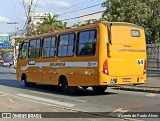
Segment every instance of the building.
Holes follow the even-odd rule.
[[[73,26],[82,26],[90,24],[98,21],[102,18],[102,14],[104,13],[100,12],[97,12],[99,13],[85,15],[80,17],[80,22],[75,23]]]
[[[103,17],[102,16],[103,13],[101,12],[102,13],[98,13],[94,14],[81,17],[80,18],[81,23],[82,22],[90,20],[94,20],[94,19],[98,20]]]
[[[53,13],[46,12],[44,13],[35,13],[31,12],[30,16],[31,18],[31,22],[29,23],[33,25],[31,26],[37,26],[38,23],[42,23],[45,18],[49,16],[49,13],[52,17],[53,15]]]

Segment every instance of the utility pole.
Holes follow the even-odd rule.
[[[16,40],[14,38],[14,52],[13,53],[14,57],[14,61],[13,65],[15,66],[17,57],[16,51],[17,52],[16,50],[18,49],[16,49],[17,45]],[[17,36],[17,28],[18,22],[10,22],[6,24],[10,24],[15,25],[15,37]]]
[[[31,9],[33,1],[34,0],[29,0],[28,12],[27,21],[27,33],[30,33],[31,28],[32,30],[31,24],[31,20],[32,22],[31,17]]]

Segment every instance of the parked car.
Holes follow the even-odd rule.
[[[13,56],[9,54],[5,54],[3,57],[2,62],[3,67],[6,66],[10,67],[11,66],[13,65]]]
[[[8,58],[4,59],[3,60],[3,67],[6,66],[10,67],[14,64],[13,63],[12,59],[6,59]]]

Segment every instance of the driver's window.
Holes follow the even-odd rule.
[[[20,50],[20,54],[19,59],[24,59],[28,57],[28,43],[23,43],[21,49]]]

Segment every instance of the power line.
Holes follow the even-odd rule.
[[[74,11],[74,9],[80,8],[80,10],[83,6],[84,8],[84,4],[86,6],[88,4],[92,4],[93,6],[93,4],[98,2],[99,4],[100,0],[92,2],[94,1],[92,0],[90,1],[85,1],[81,2],[83,1],[77,3],[77,4],[70,5],[72,6],[68,8],[64,8],[59,11],[55,11],[56,14],[56,12],[60,13],[61,11],[65,11],[65,12],[70,10],[73,9],[72,11]]]
[[[59,16],[68,14],[79,11],[91,8],[96,7],[96,6],[101,5],[101,4],[102,3],[91,6],[83,8],[76,10],[68,12],[61,14],[57,15]]]
[[[23,6],[25,12],[26,18],[27,16],[27,12],[26,11],[25,4],[24,0],[22,0]]]
[[[35,10],[36,6],[37,8],[38,1],[39,0],[37,0],[33,9],[34,12]]]
[[[75,6],[77,9],[77,6],[83,5],[92,1],[95,1],[93,0],[87,0],[89,1],[83,0],[85,1],[78,2],[74,4],[73,4],[68,8],[63,8],[59,11],[54,11],[56,12],[60,12],[65,10],[74,8]]]
[[[105,12],[107,10],[102,10],[104,11],[100,11],[88,14],[80,16],[70,18],[61,20],[59,21],[63,21],[75,19],[82,17],[83,17],[96,14],[99,13]]]
[[[17,5],[17,0],[16,1],[15,5],[12,16],[10,19],[11,22],[13,18],[13,16],[14,16]]]
[[[22,14],[22,9],[21,9],[15,18],[16,18],[15,20],[16,22],[19,16],[20,18],[21,12]]]
[[[23,31],[26,26],[27,24],[28,26],[28,22],[30,15],[31,9],[33,2],[33,0],[30,0],[28,11],[27,18],[23,27],[21,28],[23,29],[18,29],[19,31]],[[23,1],[24,1],[25,0],[23,0]]]
[[[15,26],[15,36],[17,32],[16,29],[17,31],[17,26],[18,22],[10,22],[6,24],[14,24]]]

